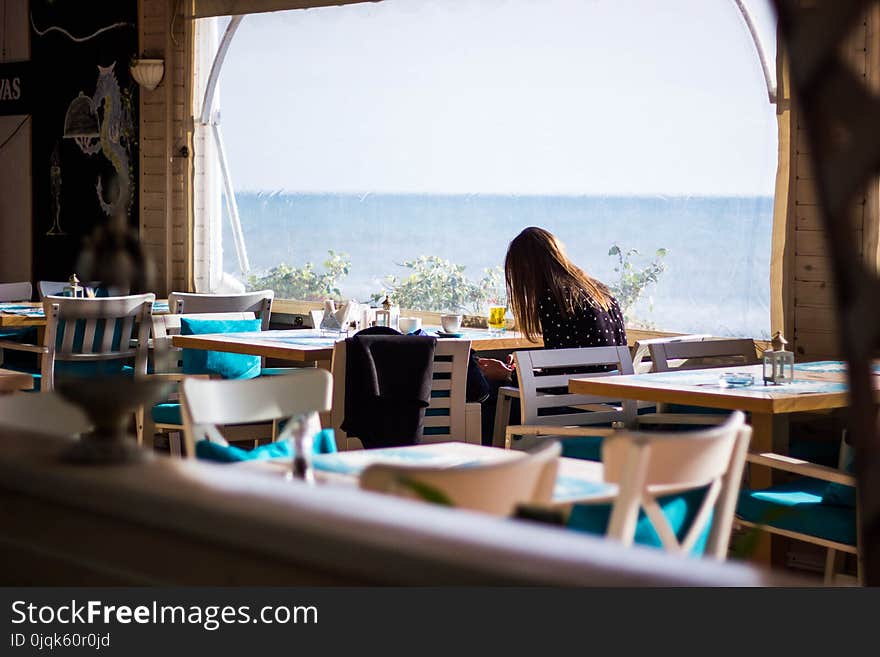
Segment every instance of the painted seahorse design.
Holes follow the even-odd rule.
[[[126,118],[123,111],[119,84],[115,77],[115,62],[107,67],[98,66],[99,76],[93,101],[96,111],[103,105],[103,117],[100,124],[100,140],[101,150],[115,168],[118,182],[118,193],[116,199],[108,203],[104,197],[102,179],[98,178],[96,187],[100,206],[105,214],[112,216],[121,211],[127,214],[131,203],[131,182],[128,151],[121,143],[121,137],[124,131]]]

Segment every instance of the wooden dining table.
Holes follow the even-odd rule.
[[[753,431],[750,452],[786,454],[788,450],[789,418],[792,413],[838,409],[849,405],[846,378],[846,365],[840,361],[801,362],[794,366],[794,382],[780,385],[764,385],[761,365],[696,369],[594,378],[574,377],[569,380],[569,390],[573,393],[605,396],[616,399],[628,399],[748,412]],[[755,560],[765,564],[774,563],[781,561],[781,556],[772,549],[770,536],[762,533],[754,553]],[[749,468],[749,485],[753,488],[765,488],[772,485],[773,472],[763,465],[753,464]],[[718,377],[728,371],[752,375],[754,383],[747,386],[724,387]],[[874,363],[874,388],[880,388],[880,363]]]
[[[412,465],[447,468],[469,467],[475,464],[487,464],[527,456],[524,452],[460,442],[444,442],[401,447],[347,451],[330,454],[317,454],[312,457],[315,479],[319,484],[332,485],[358,486],[360,473],[370,464]],[[602,463],[561,457],[550,507],[566,508],[576,503],[608,503],[614,500],[618,489],[616,485],[604,482]],[[241,461],[232,467],[258,471],[280,478],[289,478],[292,471],[292,458],[275,458],[266,460]]]
[[[35,327],[39,329],[45,328],[47,322],[42,302],[22,301],[18,302],[0,302],[0,329],[7,328],[20,328]],[[157,299],[153,305],[153,314],[169,314],[169,307],[166,299]]]
[[[786,453],[788,446],[788,418],[793,413],[845,408],[849,402],[847,389],[845,364],[839,361],[821,361],[795,364],[794,382],[780,385],[763,385],[762,365],[755,365],[685,370],[594,378],[573,376],[568,385],[572,393],[596,395],[618,399],[632,399],[644,401],[749,412],[752,429],[751,451]],[[723,386],[719,380],[720,374],[734,372],[753,375],[754,384],[746,386]],[[757,488],[770,485],[770,473],[764,468],[752,468],[750,483]],[[880,364],[875,369],[875,383],[880,385]]]
[[[315,329],[285,329],[253,332],[193,335],[174,335],[171,342],[175,347],[244,354],[297,362],[325,364],[331,361],[334,343],[346,335],[329,335]],[[495,336],[485,329],[467,329],[460,330],[461,338],[437,338],[453,340],[469,340],[474,351],[505,349],[539,348],[542,344],[529,341],[518,332],[510,331]],[[436,327],[424,327],[425,334],[434,335],[441,329]]]

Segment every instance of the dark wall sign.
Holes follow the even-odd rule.
[[[0,115],[21,115],[30,113],[30,104],[32,93],[32,79],[30,75],[30,62],[17,62],[0,64]]]
[[[86,2],[58,2],[51,0],[31,0],[31,73],[35,82],[32,87],[33,247],[34,276],[36,280],[67,280],[73,271],[85,237],[111,218],[123,213],[131,226],[138,226],[138,87],[129,74],[129,61],[138,53],[137,0],[90,0]]]

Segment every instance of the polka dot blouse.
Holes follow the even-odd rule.
[[[575,309],[573,316],[566,318],[548,291],[539,302],[539,311],[545,348],[552,349],[623,345],[627,344],[625,325],[622,313],[616,299],[612,298],[609,310],[607,312],[597,305],[586,303]]]

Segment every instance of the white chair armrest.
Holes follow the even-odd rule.
[[[752,464],[766,466],[774,469],[845,485],[856,486],[856,477],[849,472],[805,461],[788,456],[772,453],[766,453],[748,452],[747,461]]]

